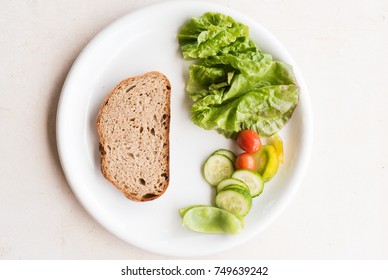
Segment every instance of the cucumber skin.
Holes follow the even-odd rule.
[[[234,164],[227,156],[219,154],[214,154],[214,153],[208,157],[203,166],[202,173],[203,171],[203,175],[207,183],[208,183],[212,186],[214,186],[214,187],[218,185],[218,183],[225,179],[230,178],[235,171]],[[211,182],[208,177],[207,174],[206,170],[210,160],[215,157],[221,157],[225,162],[230,164],[229,168],[231,169],[230,175],[229,173],[228,176],[226,176],[220,179],[219,181],[215,182]]]
[[[264,182],[265,182],[260,174],[254,171],[246,169],[238,169],[232,174],[232,178],[234,178],[242,181],[248,185],[249,188],[249,184],[247,183],[242,179],[238,177],[233,177],[236,175],[234,174],[242,173],[242,172],[251,174],[251,175],[256,177],[259,178],[261,186],[259,192],[257,193],[253,193],[253,195],[251,191],[251,197],[253,198],[258,196],[263,192],[264,188]]]
[[[234,164],[237,157],[236,156],[232,151],[225,149],[219,149],[215,151],[212,155],[217,155],[215,154],[222,155],[223,155],[229,158],[233,163]]]
[[[249,187],[242,181],[238,179],[234,178],[227,178],[223,180],[216,186],[216,189],[217,193],[219,192],[226,187],[232,185],[237,185],[242,187],[249,191]],[[220,185],[224,182],[229,180],[231,180],[234,182],[229,184],[228,184],[224,186]]]
[[[246,216],[249,212],[252,206],[252,198],[249,192],[241,187],[235,185],[231,185],[226,187],[217,194],[215,201],[216,206],[220,208],[228,211],[237,216],[241,216],[242,217]],[[243,199],[247,204],[246,211],[243,213],[236,213],[231,209],[225,206],[227,205],[222,206],[220,200],[219,202],[217,198],[221,198],[222,195],[227,192],[233,192],[243,197]]]

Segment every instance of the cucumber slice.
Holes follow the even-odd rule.
[[[210,206],[198,206],[190,209],[185,213],[182,220],[182,224],[187,227],[194,231],[205,233],[220,233],[235,234],[239,232],[243,229],[244,225],[243,220],[231,213],[225,210],[216,207]]]
[[[245,189],[249,192],[250,192],[249,188],[243,181],[233,178],[228,178],[223,180],[217,185],[216,189],[217,193],[219,192],[226,187],[230,185],[236,185],[241,187]]]
[[[234,163],[236,159],[236,156],[232,151],[224,149],[218,149],[220,150],[216,150],[213,154],[214,155],[216,154],[223,155],[227,157]]]
[[[244,217],[250,211],[252,204],[252,198],[248,190],[246,190],[236,185],[232,185],[227,187],[226,187],[217,194],[215,201],[217,207],[224,209],[238,216]]]
[[[239,169],[241,170],[236,170],[232,175],[231,177],[242,181],[249,187],[250,193],[250,194],[252,198],[258,196],[263,192],[264,186],[264,181],[260,174],[256,172],[249,170],[243,169]]]
[[[205,179],[210,185],[215,186],[221,181],[224,179],[231,177],[235,169],[234,170],[234,165],[232,161],[227,157],[223,155],[213,154],[207,160],[204,165],[204,171],[203,169]]]

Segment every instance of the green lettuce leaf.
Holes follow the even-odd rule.
[[[185,59],[203,58],[217,54],[220,48],[227,46],[238,38],[241,37],[247,37],[249,33],[248,27],[235,21],[229,16],[218,13],[207,12],[201,18],[192,18],[187,24],[183,26],[178,35],[178,40]]]
[[[211,94],[212,90],[219,89],[224,85],[216,86],[214,85],[221,84],[227,82],[227,75],[223,69],[215,67],[206,67],[202,65],[198,64],[191,64],[189,71],[189,79],[186,86],[186,90],[189,94],[190,98],[194,101],[197,101],[206,96]]]
[[[234,21],[231,17],[217,13],[206,13],[200,18],[193,18],[183,27],[178,35],[179,44],[185,59],[197,59],[196,63],[190,65],[186,90],[193,102],[191,109],[193,123],[205,129],[215,129],[228,137],[232,137],[238,132],[244,129],[252,129],[256,131],[262,136],[269,136],[280,130],[290,119],[298,103],[299,97],[299,89],[291,66],[285,63],[274,60],[271,55],[262,52],[257,44],[249,38],[249,31],[247,27],[240,23]]]
[[[217,106],[211,107],[197,108],[193,113],[192,119],[195,124],[206,129],[217,129],[226,135],[232,135],[244,129],[252,129],[258,132],[262,136],[269,136],[280,130],[287,122],[291,116],[298,102],[299,94],[299,88],[295,85],[277,85],[273,86],[268,86],[255,89],[229,102]]]
[[[229,72],[232,77],[231,79],[226,77],[225,71],[220,68],[213,67],[207,68],[203,65],[195,64],[191,65],[190,70],[190,76],[186,89],[192,99],[195,103],[193,104],[192,111],[208,106],[220,105],[224,102],[242,95],[255,88],[273,85],[286,85],[297,84],[290,65],[277,61],[272,61],[270,56],[264,56],[264,59],[257,63],[262,67],[256,71],[249,74],[245,73],[235,74],[239,69],[234,69],[233,72]],[[220,95],[217,99],[213,98],[205,98],[210,95]],[[217,69],[220,70],[217,76],[209,72],[216,73]],[[193,71],[198,68],[202,71]]]

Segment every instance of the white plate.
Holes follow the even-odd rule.
[[[68,75],[61,94],[57,118],[57,137],[59,153],[65,175],[74,193],[85,208],[98,222],[118,237],[137,247],[159,254],[177,256],[196,256],[214,253],[231,248],[250,239],[264,229],[284,208],[295,192],[306,169],[312,141],[312,120],[307,89],[296,65],[287,52],[273,36],[255,21],[240,13],[223,6],[200,2],[167,2],[147,7],[129,14],[111,24],[93,39],[79,56]],[[252,38],[267,52],[276,58],[293,65],[296,77],[301,88],[300,103],[291,120],[281,132],[285,145],[285,161],[277,175],[266,187],[264,193],[254,200],[252,209],[245,219],[246,226],[242,233],[235,236],[199,234],[182,227],[178,209],[193,204],[210,204],[214,194],[201,175],[201,167],[205,159],[215,150],[221,148],[235,149],[235,144],[213,131],[206,131],[192,124],[189,111],[190,103],[184,89],[188,72],[188,63],[182,60],[176,37],[181,26],[193,16],[199,16],[208,11],[215,11],[230,15],[236,20],[249,26]],[[170,152],[170,185],[162,197],[151,202],[137,203],[127,199],[104,179],[100,171],[100,159],[95,121],[100,104],[108,92],[121,80],[130,76],[139,75],[152,70],[160,71],[170,79],[172,86]]]

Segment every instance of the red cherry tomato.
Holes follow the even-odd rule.
[[[241,149],[248,153],[254,153],[260,150],[262,146],[262,144],[259,136],[255,131],[251,130],[242,130],[238,135],[237,139],[237,143]]]
[[[242,153],[236,158],[235,165],[236,169],[244,169],[255,170],[256,168],[256,163],[255,159],[252,154],[246,153]]]

